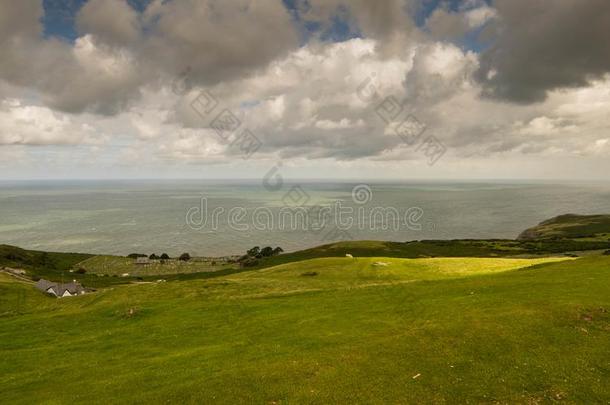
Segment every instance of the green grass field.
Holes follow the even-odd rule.
[[[112,286],[89,295],[58,300],[46,297],[28,285],[0,275],[0,403],[109,403],[185,402],[190,403],[356,403],[542,403],[560,401],[568,403],[610,403],[610,257],[592,256],[574,260],[474,258],[403,260],[384,257],[318,259],[211,278],[153,284]]]

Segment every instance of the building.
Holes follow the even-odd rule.
[[[151,263],[150,259],[147,257],[137,257],[135,261],[135,264],[140,265],[147,265]]]
[[[48,294],[58,297],[63,297],[79,295],[85,294],[86,292],[85,288],[79,283],[75,281],[68,283],[57,283],[49,281],[44,279],[40,279],[36,284],[36,288]]]

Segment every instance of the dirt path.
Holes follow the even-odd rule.
[[[14,273],[9,270],[4,269],[6,268],[1,268],[3,269],[0,269],[0,272],[7,274],[24,282],[31,284],[35,284],[35,282],[25,276]]]

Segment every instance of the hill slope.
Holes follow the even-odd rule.
[[[536,226],[528,229],[521,233],[518,238],[520,240],[537,240],[560,239],[582,239],[586,238],[591,240],[610,241],[610,215],[584,215],[566,214],[542,222]]]
[[[337,242],[295,252],[285,253],[280,255],[262,259],[258,267],[261,268],[315,258],[330,257],[343,257],[347,254],[351,254],[356,257],[374,257],[378,256],[404,258],[449,257],[513,257],[518,256],[531,257],[555,255],[567,252],[610,249],[609,241],[591,240],[475,240],[466,239],[464,240],[429,240],[402,242],[376,241],[347,241]]]
[[[504,263],[501,259],[453,259],[451,266],[437,258],[421,262],[386,259],[322,259],[204,280],[113,287],[93,294],[61,300],[47,298],[26,285],[0,275],[0,403],[33,403],[57,400],[80,403],[136,402],[259,403],[420,403],[443,402],[536,403],[563,400],[573,403],[607,403],[610,399],[610,257],[598,256],[550,263],[524,268],[517,262]],[[521,268],[493,273],[493,266],[508,264]],[[437,271],[443,268],[451,272],[449,279]],[[372,266],[377,261],[388,262],[389,266]],[[317,276],[302,274],[317,271]]]

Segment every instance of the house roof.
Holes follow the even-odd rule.
[[[57,284],[50,281],[44,279],[40,279],[36,284],[36,288],[37,288],[42,291],[46,291],[49,288]]]
[[[57,283],[49,281],[44,279],[40,279],[36,284],[36,287],[40,290],[46,292],[51,288],[52,288],[56,295],[61,296],[67,291],[72,295],[80,293],[86,290],[84,288],[80,283],[76,282],[64,283]]]
[[[59,295],[63,295],[66,290],[72,294],[84,292],[84,289],[80,283],[74,282],[70,282],[72,283],[62,284],[57,284],[57,286],[59,290]]]

